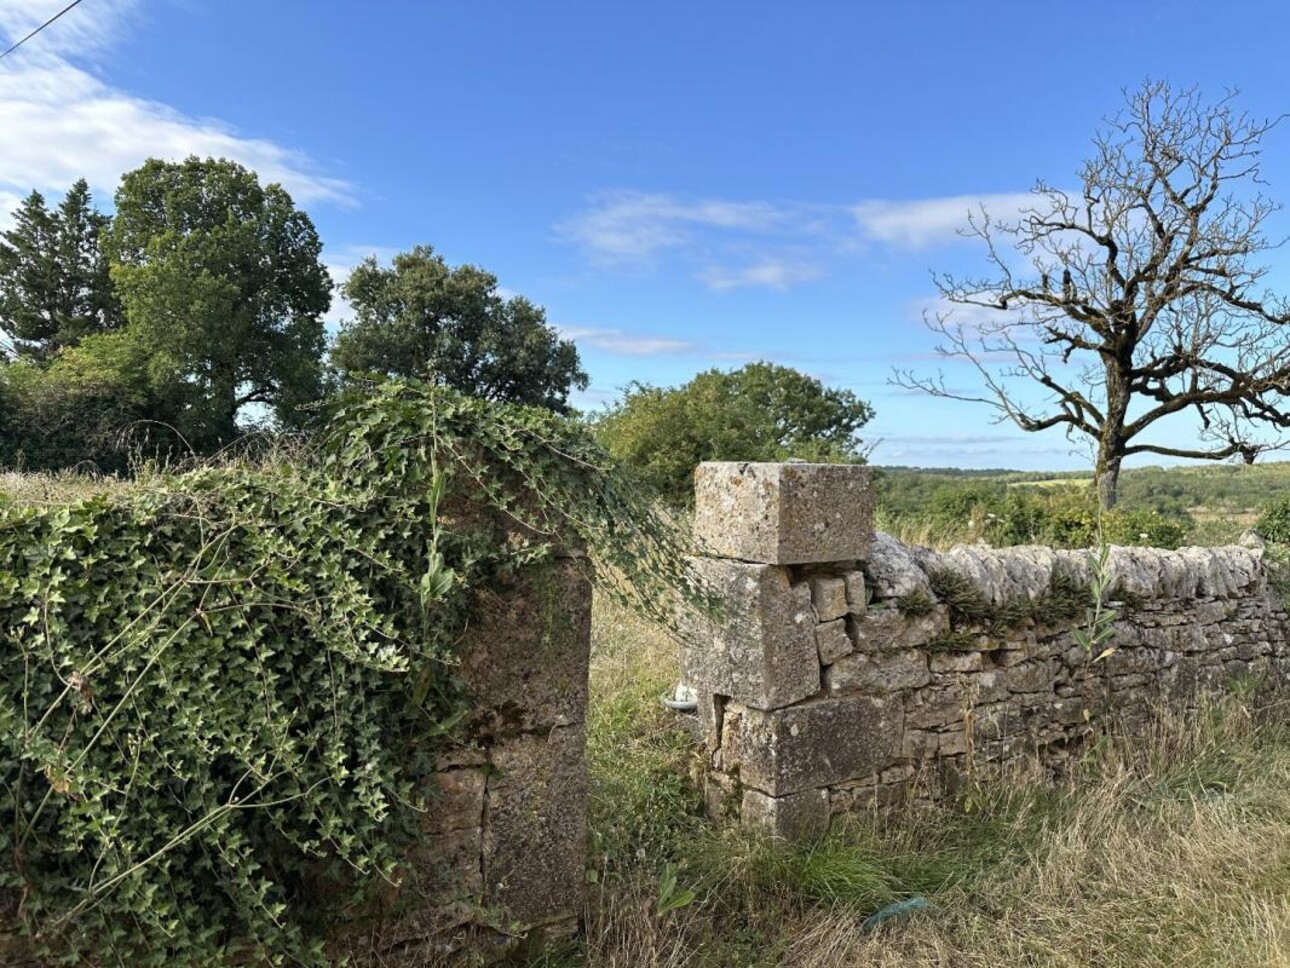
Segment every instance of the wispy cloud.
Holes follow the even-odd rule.
[[[140,0],[96,0],[60,18],[56,25],[42,32],[12,58],[43,54],[93,54],[117,40],[134,12],[140,5]],[[0,36],[6,48],[38,27],[65,5],[52,0],[0,0]]]
[[[1029,193],[962,195],[901,201],[870,198],[856,203],[826,204],[776,200],[746,200],[615,190],[594,195],[584,209],[556,226],[557,236],[578,246],[592,263],[603,268],[642,270],[657,267],[666,257],[687,266],[689,274],[716,291],[755,287],[783,290],[822,279],[839,260],[879,248],[906,251],[930,249],[959,241],[959,231],[968,225],[968,212],[985,208],[994,218],[1013,219],[1032,200]]]
[[[797,262],[789,262],[766,259],[750,265],[734,268],[715,266],[709,267],[698,274],[698,278],[711,288],[720,291],[751,287],[762,287],[780,291],[784,291],[796,285],[817,280],[825,274],[820,266]]]
[[[692,342],[670,338],[631,334],[618,329],[606,329],[572,326],[557,326],[558,330],[563,337],[602,351],[620,355],[644,357],[693,353],[701,348]]]
[[[1005,193],[1001,194],[966,195],[898,201],[886,200],[867,200],[852,207],[851,211],[862,233],[867,239],[904,250],[923,250],[951,243],[959,239],[961,230],[967,227],[970,213],[979,213],[983,208],[993,218],[1014,220],[1022,209],[1033,203],[1034,199],[1030,193]]]
[[[594,195],[588,208],[557,226],[558,235],[579,245],[592,260],[600,263],[639,265],[668,250],[684,248],[697,240],[702,229],[738,234],[797,233],[807,230],[813,224],[800,207],[765,201],[736,201],[633,191],[612,191]]]
[[[915,434],[885,433],[877,427],[866,427],[866,438],[876,443],[871,460],[877,464],[908,464],[913,466],[1036,469],[1066,464],[1073,449],[1052,436],[956,433],[936,434]]]
[[[78,7],[0,63],[0,192],[9,196],[31,190],[61,191],[83,176],[101,196],[113,192],[121,174],[151,157],[179,160],[189,155],[229,157],[257,171],[263,180],[282,183],[298,202],[353,204],[357,192],[349,182],[324,173],[306,154],[271,140],[243,135],[221,120],[188,116],[161,102],[135,96],[101,80],[78,63],[110,47],[141,7],[133,0],[100,0]],[[12,42],[53,12],[29,0],[0,0],[0,34]],[[13,199],[4,197],[0,201],[8,212]]]

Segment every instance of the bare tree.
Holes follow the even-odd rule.
[[[1279,247],[1263,235],[1263,223],[1280,208],[1260,193],[1260,142],[1279,120],[1257,120],[1233,110],[1231,93],[1216,103],[1204,102],[1195,90],[1175,91],[1166,83],[1150,82],[1126,97],[1127,107],[1094,139],[1095,151],[1078,172],[1082,185],[1078,196],[1039,182],[1032,191],[1035,201],[1012,222],[994,219],[983,209],[971,216],[965,234],[985,242],[991,276],[979,279],[936,275],[942,299],[968,309],[968,320],[953,311],[927,315],[926,323],[943,338],[937,353],[974,364],[984,384],[977,392],[954,389],[942,375],[931,379],[900,370],[894,382],[941,397],[987,404],[1028,432],[1062,427],[1071,439],[1089,438],[1096,446],[1095,472],[1101,504],[1113,507],[1122,460],[1143,452],[1177,458],[1255,460],[1260,453],[1283,445],[1290,422],[1290,304],[1263,289],[1267,267],[1250,265],[1251,256]],[[1173,447],[1150,442],[1143,435],[1159,421],[1174,414],[1192,414],[1197,426],[1195,446]],[[1034,384],[1047,399],[1037,405]]]

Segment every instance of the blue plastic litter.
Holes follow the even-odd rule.
[[[920,896],[914,896],[907,899],[887,905],[864,920],[861,925],[861,931],[870,931],[888,921],[906,918],[915,913],[929,908],[930,904],[926,899]]]

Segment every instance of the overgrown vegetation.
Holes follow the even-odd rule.
[[[0,896],[50,963],[170,964],[322,963],[321,928],[331,909],[361,905],[382,882],[396,877],[400,846],[427,803],[419,784],[439,737],[451,731],[468,703],[453,677],[453,649],[479,588],[498,588],[541,566],[560,542],[586,541],[616,598],[660,619],[667,614],[672,590],[686,583],[673,531],[607,467],[602,453],[580,428],[546,411],[492,405],[442,389],[391,382],[372,396],[349,399],[329,434],[294,460],[228,463],[59,506],[16,502],[0,506],[0,851]]]
[[[1110,966],[1283,966],[1290,948],[1290,899],[1284,887],[1290,863],[1290,738],[1282,707],[1253,709],[1235,695],[1194,716],[1160,718],[1148,734],[1103,739],[1057,785],[1040,769],[969,787],[956,802],[888,817],[859,816],[813,843],[792,847],[713,827],[699,817],[699,793],[687,778],[694,767],[683,729],[656,697],[676,680],[671,646],[648,624],[603,605],[597,608],[589,740],[593,795],[593,879],[586,941],[533,963],[548,968],[673,968],[887,966],[943,965],[990,968],[1000,965]],[[930,908],[872,931],[861,928],[865,918],[892,900],[926,897]],[[672,892],[694,891],[693,901],[668,909],[658,901],[673,876]]]
[[[1284,497],[1267,503],[1256,525],[1256,531],[1268,541],[1284,545],[1290,545],[1290,497]]]
[[[931,587],[938,600],[949,606],[952,625],[979,627],[989,635],[1001,634],[1021,626],[1033,619],[1048,625],[1058,625],[1083,615],[1090,601],[1090,590],[1088,585],[1060,572],[1053,574],[1048,590],[1037,598],[1020,597],[998,604],[988,601],[973,582],[954,571],[939,569],[928,574]],[[945,638],[941,643],[941,647],[951,647],[948,643],[964,640]]]

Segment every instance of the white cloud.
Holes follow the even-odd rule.
[[[0,188],[0,233],[7,230],[13,225],[13,214],[22,200],[22,196],[17,193]]]
[[[766,201],[736,201],[631,191],[615,191],[597,195],[589,208],[557,226],[557,231],[562,237],[579,244],[593,261],[609,264],[637,264],[648,261],[664,251],[684,248],[696,242],[703,230],[731,234],[797,234],[818,230],[819,222],[805,207]]]
[[[795,285],[818,280],[823,274],[823,269],[803,263],[784,262],[768,259],[740,268],[710,267],[700,272],[698,278],[714,290],[723,291],[739,288],[760,287],[783,291]]]
[[[698,350],[696,344],[686,341],[663,337],[653,337],[630,334],[618,329],[602,329],[572,326],[556,326],[563,337],[596,349],[615,354],[641,357],[688,353]]]
[[[36,188],[49,192],[62,192],[76,179],[84,176],[101,198],[112,194],[122,173],[150,158],[181,159],[190,155],[229,157],[257,171],[264,181],[282,183],[300,204],[323,202],[353,204],[355,191],[348,182],[322,173],[306,154],[267,139],[244,136],[220,120],[187,116],[162,103],[129,94],[101,80],[75,62],[108,46],[120,33],[136,6],[133,0],[97,0],[74,9],[0,63],[0,191],[6,212],[13,206],[9,196]],[[13,42],[50,14],[29,0],[0,0],[0,32]]]
[[[967,195],[899,201],[881,200],[867,200],[852,207],[851,211],[863,234],[870,240],[897,248],[909,250],[925,249],[954,242],[958,239],[960,230],[967,227],[969,213],[979,213],[982,207],[995,219],[1014,220],[1021,210],[1034,202],[1031,193],[1005,193],[1000,194]]]
[[[97,52],[116,39],[138,5],[138,0],[95,0],[68,12],[31,40],[7,59],[43,54],[83,54]],[[48,20],[66,5],[55,0],[0,0],[0,36],[6,49]]]
[[[690,264],[695,277],[717,291],[754,286],[782,290],[823,278],[832,263],[876,247],[898,250],[918,250],[953,243],[968,223],[968,213],[984,207],[994,219],[1014,220],[1033,200],[1028,192],[924,198],[907,201],[869,199],[854,203],[821,204],[795,201],[741,200],[634,191],[613,191],[594,196],[585,209],[556,226],[557,235],[579,246],[593,264],[613,268],[648,268],[665,256]]]
[[[1012,468],[1019,469],[1053,469],[1069,463],[1072,448],[1050,435],[946,433],[941,435],[907,434],[888,428],[888,432],[875,426],[865,427],[867,439],[876,445],[870,461],[880,465],[908,465],[930,467]]]

